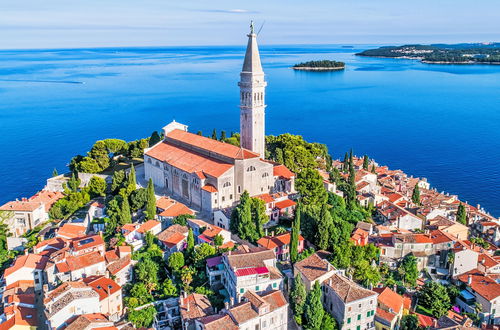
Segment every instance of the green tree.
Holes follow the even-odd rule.
[[[161,138],[157,131],[154,131],[151,135],[149,141],[149,147],[151,147],[155,145],[156,144],[161,141]]]
[[[409,314],[403,316],[400,323],[400,329],[403,330],[413,330],[420,329],[419,322],[417,316],[414,314]]]
[[[133,325],[137,328],[149,328],[152,324],[154,320],[157,313],[157,311],[155,307],[151,306],[148,307],[143,309],[137,310],[133,310],[129,311],[128,316],[128,320],[133,323]]]
[[[439,318],[447,312],[451,306],[450,299],[446,287],[434,281],[426,282],[420,291],[419,296],[419,303],[430,311],[434,317]]]
[[[220,246],[224,243],[224,239],[222,235],[219,234],[215,236],[213,242],[215,247],[219,247]]]
[[[322,294],[319,282],[315,282],[312,290],[308,293],[305,306],[304,314],[306,322],[306,328],[309,329],[320,330],[323,318],[324,312],[325,312],[321,301],[321,296]]]
[[[174,297],[178,297],[178,292],[177,288],[174,284],[170,278],[166,278],[162,284],[161,289],[162,287],[163,298]]]
[[[88,156],[96,161],[99,166],[101,170],[103,170],[109,167],[110,163],[110,159],[107,147],[105,142],[103,141],[97,141],[88,153]]]
[[[368,170],[369,168],[369,157],[366,155],[364,155],[363,160],[363,168],[364,170]]]
[[[257,235],[256,233],[255,222],[252,221],[252,203],[249,195],[247,191],[244,191],[240,197],[240,203],[234,208],[232,213],[231,218],[230,228],[232,232],[237,234],[241,239],[255,241]]]
[[[132,221],[130,206],[127,198],[125,198],[122,200],[121,209],[121,215],[119,224],[123,226],[123,225],[131,223]]]
[[[132,163],[130,171],[127,178],[127,195],[129,195],[134,191],[137,189],[136,176],[136,172],[133,164]]]
[[[416,287],[416,282],[418,278],[418,270],[417,261],[416,257],[410,254],[407,254],[401,263],[401,264],[398,270],[404,282],[408,284],[412,287]]]
[[[132,210],[136,211],[142,208],[146,205],[147,199],[147,189],[145,188],[139,188],[130,194],[130,205]]]
[[[59,175],[57,170],[58,169],[54,168],[52,173],[52,177],[55,177]]]
[[[71,178],[67,181],[67,185],[70,190],[74,192],[77,192],[81,183],[81,180],[76,176],[75,175],[73,172]]]
[[[342,168],[343,172],[347,172],[349,168],[349,157],[348,152],[346,152],[344,157],[343,164]]]
[[[153,297],[148,290],[145,284],[143,283],[135,283],[132,287],[130,291],[130,296],[134,298],[136,298],[137,304],[137,306],[132,306],[130,307],[135,307],[143,305],[152,301]]]
[[[456,221],[464,225],[467,225],[467,216],[465,206],[461,203],[460,202],[456,215]]]
[[[86,173],[98,173],[102,171],[103,169],[98,162],[98,161],[93,158],[89,157],[83,157],[81,161],[76,165],[75,170],[79,172]]]
[[[102,178],[101,177],[93,176],[89,181],[88,187],[89,189],[89,193],[92,197],[101,196],[105,196],[106,187],[107,187],[106,181]]]
[[[226,136],[226,131],[222,130],[221,133],[220,137],[220,141],[225,141],[227,137]]]
[[[191,267],[185,266],[181,269],[180,276],[180,278],[183,284],[184,291],[190,292],[190,285],[193,280],[193,274],[197,271]]]
[[[149,231],[147,231],[145,237],[145,241],[147,249],[150,249],[154,244],[155,236]]]
[[[173,219],[172,222],[174,224],[178,224],[183,226],[187,226],[188,224],[187,220],[189,219],[193,219],[196,217],[190,214],[181,214]]]
[[[184,255],[181,253],[183,252],[175,252],[171,254],[168,259],[168,265],[174,272],[178,272],[185,264]]]
[[[146,208],[145,212],[148,219],[154,219],[156,214],[156,198],[154,189],[154,185],[152,179],[150,178],[148,183],[147,190],[147,197]]]
[[[330,240],[329,234],[330,234],[332,226],[333,226],[333,222],[331,214],[328,209],[328,204],[323,204],[318,222],[318,225],[316,237],[316,244],[319,248],[323,250],[327,250],[329,246]]]
[[[304,307],[306,300],[307,292],[306,294],[306,289],[300,274],[297,274],[294,279],[292,289],[290,293],[291,303],[296,320],[299,325],[302,324],[302,316],[304,312]]]
[[[304,205],[322,205],[326,202],[327,198],[327,193],[324,187],[323,182],[323,178],[316,169],[307,168],[298,173],[296,185],[296,190],[299,192],[301,201]]]
[[[295,211],[295,218],[292,227],[291,233],[290,252],[290,256],[292,263],[296,263],[298,256],[298,250],[299,242],[300,228],[301,208],[299,203]]]
[[[412,197],[412,202],[417,205],[420,205],[420,189],[418,183],[417,183],[414,188],[413,190]]]
[[[186,249],[188,254],[191,255],[194,249],[195,242],[194,241],[194,234],[192,228],[189,228],[187,239],[187,247]]]
[[[202,136],[203,135],[201,130],[200,129],[197,133],[197,135]]]
[[[324,314],[321,327],[321,330],[334,330],[338,329],[337,324],[335,320],[329,313],[325,311]]]
[[[376,171],[375,164],[372,164],[371,171],[371,173],[376,174]]]
[[[215,128],[214,128],[212,133],[212,137],[211,138],[215,140],[218,140],[217,136],[217,132]]]
[[[158,264],[148,258],[146,258],[140,261],[135,269],[136,275],[138,280],[145,284],[146,288],[147,288],[149,293],[150,293],[156,289],[158,284],[158,272],[159,268]]]
[[[269,217],[266,214],[266,210],[265,203],[261,199],[255,198],[251,198],[251,211],[252,217],[255,227],[255,231],[254,240],[260,239],[264,234],[263,229],[263,225],[269,221]]]
[[[207,244],[209,243],[203,243],[199,245],[198,245],[194,248],[193,259],[194,264],[196,268],[203,268],[205,264],[205,259],[209,257],[213,256],[216,254],[216,250],[214,246]]]
[[[122,186],[124,183],[126,179],[126,176],[125,171],[121,170],[114,172],[112,177],[111,190],[114,193],[118,191]]]

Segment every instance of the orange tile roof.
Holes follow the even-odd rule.
[[[99,235],[90,235],[81,238],[75,239],[71,242],[72,247],[74,251],[78,251],[101,245],[104,247],[105,244],[103,238]]]
[[[462,282],[466,284],[470,287],[477,293],[487,300],[490,301],[500,296],[500,284],[498,283],[490,277],[485,275],[481,273],[476,270],[473,270],[459,276],[458,279]],[[469,276],[471,280],[471,285],[468,284]]]
[[[27,212],[31,212],[37,209],[41,206],[43,205],[43,204],[39,202],[25,201],[12,201],[0,206],[0,210],[3,211],[12,211]]]
[[[277,247],[280,247],[286,244],[290,244],[291,238],[291,232],[287,232],[282,234],[274,236],[267,236],[263,237],[257,241],[258,244],[264,247],[269,249],[273,249]],[[299,241],[303,241],[304,239],[301,234],[300,236],[299,234]]]
[[[50,239],[44,240],[40,242],[35,245],[35,250],[38,250],[44,247],[49,246],[59,249],[60,249],[64,246],[67,241],[65,238],[59,237],[55,237]]]
[[[105,261],[104,257],[98,252],[93,251],[80,256],[69,256],[66,258],[66,262],[60,263],[55,265],[59,268],[60,264],[64,270],[64,263],[66,263],[68,267],[69,271],[74,271],[83,268],[91,266]]]
[[[202,189],[208,192],[213,193],[218,191],[216,187],[210,184],[207,184],[203,186]]]
[[[169,248],[171,248],[176,245],[180,242],[187,238],[183,235],[177,232],[174,233],[164,240],[161,241]]]
[[[283,294],[280,290],[275,290],[269,292],[262,295],[261,298],[269,304],[270,306],[271,311],[275,310],[275,309],[283,307],[287,304],[288,304]]]
[[[135,224],[129,223],[131,224],[127,224],[123,225],[121,229],[129,232],[132,232],[136,230],[137,224]]]
[[[55,192],[44,190],[42,190],[37,193],[31,197],[30,196],[29,201],[34,202],[39,202],[44,203],[45,207],[45,209],[48,213],[49,210],[56,201],[60,199],[65,197],[65,195],[61,192]]]
[[[402,296],[390,289],[391,288],[385,287],[379,294],[378,298],[378,302],[384,305],[388,308],[392,309],[395,313],[399,313],[403,307],[404,303],[404,300]]]
[[[115,275],[126,267],[130,265],[131,263],[131,255],[127,255],[123,257],[112,263],[108,264],[107,269],[111,274],[111,275]]]
[[[312,281],[335,269],[326,259],[331,253],[324,251],[318,251],[310,256],[298,262],[294,265],[300,273],[306,277],[310,281]]]
[[[262,200],[265,204],[274,202],[274,198],[268,193],[264,193],[266,194],[263,194],[256,196],[255,197]]]
[[[297,203],[289,199],[288,199],[278,202],[275,203],[275,207],[281,210],[282,209],[297,205],[295,204]]]
[[[219,177],[225,173],[235,165],[223,162],[213,158],[199,154],[190,150],[178,147],[170,144],[164,141],[146,152],[145,154],[161,161],[169,164],[186,172],[191,173],[202,172],[213,177]]]
[[[478,259],[478,263],[480,263],[483,265],[487,268],[489,268],[497,266],[500,263],[490,256],[484,253],[483,253],[479,255]]]
[[[5,270],[4,277],[6,277],[12,274],[18,270],[22,268],[27,268],[40,270],[44,269],[49,259],[44,256],[33,254],[28,254],[17,257],[13,265]]]
[[[67,223],[58,229],[57,234],[59,236],[61,236],[69,238],[75,238],[84,236],[86,232],[86,228],[84,226]]]
[[[181,295],[180,299],[179,310],[183,321],[188,321],[203,317],[215,313],[209,300],[205,295],[193,293],[184,298]]]
[[[238,330],[239,328],[234,322],[232,318],[227,314],[214,314],[216,315],[211,315],[198,319],[204,325],[204,329],[209,330],[218,330],[222,329],[227,330]]]
[[[164,210],[158,215],[166,217],[175,217],[181,215],[187,214],[194,215],[194,212],[185,205],[170,198],[166,197],[162,197],[156,201],[156,205],[158,208]]]
[[[392,322],[397,315],[396,313],[391,312],[384,310],[380,308],[377,308],[376,311],[376,316],[388,321],[389,323],[393,323]]]
[[[13,328],[17,326],[21,326],[38,327],[38,321],[37,312],[35,308],[24,307],[13,305],[5,309],[5,313],[13,316],[9,318],[6,322],[0,324],[0,330],[5,330]]]
[[[159,226],[162,224],[158,221],[154,220],[148,220],[140,226],[136,231],[143,234],[153,229],[154,227]]]
[[[12,283],[5,288],[6,290],[13,289],[13,288],[18,289],[25,290],[29,288],[33,288],[34,286],[34,280],[20,280]]]
[[[202,136],[177,129],[175,129],[167,134],[167,140],[170,139],[187,145],[191,145],[204,150],[230,158],[235,159],[245,159],[261,157],[258,154],[246,149],[235,146],[231,144],[226,143]]]
[[[92,287],[99,295],[99,300],[101,301],[107,298],[120,290],[121,290],[121,286],[111,279],[103,276],[89,276],[91,277],[83,278],[83,282]]]
[[[291,171],[284,165],[277,165],[273,167],[273,176],[275,176],[282,177],[286,179],[290,179],[293,177],[295,177],[295,174]]]

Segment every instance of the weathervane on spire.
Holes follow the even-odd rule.
[[[254,27],[253,20],[251,20],[250,27],[250,34],[254,34]]]

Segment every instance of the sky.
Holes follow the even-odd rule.
[[[378,44],[483,42],[500,41],[500,0],[480,0],[480,6],[469,0],[343,0],[301,0],[255,0],[251,1],[231,0],[73,0],[1,0],[0,5],[0,49],[73,48],[99,47],[142,46],[223,45],[241,45],[242,35],[248,32],[249,20],[254,20],[257,29],[264,23],[260,36],[260,44]]]

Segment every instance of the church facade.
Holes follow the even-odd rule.
[[[177,197],[192,208],[210,212],[232,206],[239,201],[241,195],[245,190],[252,196],[279,192],[294,193],[294,176],[283,175],[283,166],[265,160],[265,90],[266,84],[262,68],[255,34],[252,28],[249,38],[242,71],[240,75],[240,135],[241,147],[218,141],[188,132],[188,126],[173,121],[163,128],[164,140],[145,150],[144,158],[145,178],[164,190],[166,194]]]

